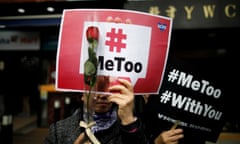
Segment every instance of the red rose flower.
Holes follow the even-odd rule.
[[[93,40],[99,41],[98,40],[99,36],[99,32],[98,27],[92,26],[88,27],[88,28],[86,32],[86,35],[88,42],[93,42]]]

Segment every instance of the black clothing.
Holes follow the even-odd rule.
[[[141,120],[142,119],[138,119],[134,122],[126,126],[121,125],[120,121],[117,120],[111,127],[105,130],[99,131],[94,134],[101,143],[102,144],[146,144],[148,143],[145,135],[143,126]],[[47,137],[45,138],[44,143],[45,144],[73,144],[74,142],[80,134],[80,133],[84,132],[84,128],[80,128],[79,123],[83,118],[82,117],[82,113],[81,109],[78,109],[72,116],[65,119],[57,122],[50,125],[49,133]]]

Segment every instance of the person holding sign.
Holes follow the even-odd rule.
[[[129,81],[124,79],[118,79],[113,85],[109,83],[109,77],[105,76],[98,76],[96,85],[96,89],[104,89],[109,93],[97,94],[92,93],[93,98],[92,107],[94,111],[92,118],[96,122],[89,126],[82,124],[86,119],[86,114],[82,108],[77,109],[77,111],[71,116],[65,119],[52,124],[50,127],[48,136],[45,139],[44,144],[55,144],[59,143],[64,144],[80,144],[84,143],[103,144],[148,144],[147,139],[144,130],[143,125],[140,118],[135,117],[133,109],[134,107],[134,96],[133,87]],[[83,102],[86,103],[85,99],[87,95],[85,93],[83,96]]]
[[[178,120],[176,120],[174,124],[171,126],[162,125],[164,124],[159,122],[155,120],[158,119],[154,113],[156,113],[157,109],[157,108],[152,105],[153,100],[154,101],[157,101],[157,95],[143,95],[143,97],[145,101],[144,111],[143,121],[144,121],[146,134],[149,140],[149,144],[205,144],[205,140],[200,138],[202,137],[200,136],[196,136],[191,133],[186,132],[180,125],[180,121]]]
[[[178,141],[184,137],[183,133],[183,129],[179,128],[176,129],[177,123],[169,130],[167,130],[160,133],[154,140],[154,144],[173,144],[178,143]]]
[[[46,144],[55,143],[72,143],[76,144],[89,142],[96,144],[148,144],[148,142],[141,119],[135,115],[134,104],[135,94],[152,92],[157,91],[161,80],[169,45],[169,35],[171,31],[172,24],[172,20],[166,17],[161,17],[132,11],[110,10],[86,10],[65,10],[63,16],[63,20],[61,24],[61,36],[59,40],[57,66],[56,89],[68,91],[86,91],[86,84],[91,92],[83,94],[83,108],[80,109],[71,117],[51,125],[49,134],[45,141]],[[125,79],[118,79],[114,85],[108,81],[113,77],[121,77]],[[144,88],[142,87],[152,80],[154,74],[155,83]],[[159,42],[159,37],[164,38]]]
[[[152,115],[150,111],[155,110],[153,109],[150,110],[150,107],[148,101],[152,95],[146,94],[141,96],[144,102],[143,110],[141,118],[143,119],[145,126],[145,130],[148,137],[149,143],[150,144],[175,144],[179,142],[179,140],[183,138],[184,137],[183,130],[184,129],[178,128],[177,128],[179,121],[175,121],[177,122],[170,128],[172,129],[167,130],[163,130],[159,133],[153,134],[153,131],[155,131],[156,124],[155,126],[152,120],[153,115]],[[161,125],[160,127],[162,127]]]

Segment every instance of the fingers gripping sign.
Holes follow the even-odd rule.
[[[123,125],[126,125],[136,120],[133,114],[134,100],[134,93],[132,84],[127,80],[123,79],[118,79],[119,83],[120,84],[114,85],[109,87],[109,92],[114,91],[108,98],[108,100],[112,102],[117,104],[118,106],[118,116],[119,116],[121,120]]]

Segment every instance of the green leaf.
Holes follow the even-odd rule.
[[[96,74],[96,68],[94,63],[93,63],[89,60],[87,60],[84,65],[84,74],[88,76],[90,76],[94,74]]]

